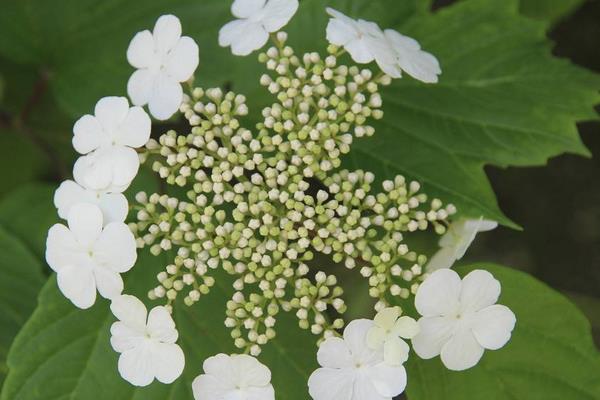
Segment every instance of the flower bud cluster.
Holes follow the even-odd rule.
[[[277,77],[263,76],[261,82],[278,101],[263,110],[263,119],[253,132],[243,127],[240,119],[249,113],[243,96],[217,89],[194,88],[185,98],[180,110],[190,124],[190,132],[184,136],[172,130],[149,142],[142,158],[167,184],[183,188],[184,200],[165,195],[138,193],[137,222],[131,225],[140,247],[148,246],[153,254],[171,251],[175,259],[157,276],[159,285],[148,293],[151,299],[166,299],[167,307],[172,307],[181,292],[185,305],[192,305],[209,292],[217,279],[225,278],[223,272],[232,276],[234,293],[227,305],[225,322],[237,347],[255,355],[259,355],[262,346],[274,337],[279,311],[292,312],[297,316],[299,326],[324,339],[344,326],[342,315],[346,309],[338,279],[329,273],[313,271],[316,252],[331,257],[332,261],[357,269],[369,282],[371,296],[379,300],[378,307],[388,303],[389,296],[409,297],[416,290],[426,257],[409,249],[404,239],[408,233],[432,227],[439,235],[445,232],[448,217],[456,211],[435,199],[429,202],[417,182],[408,182],[401,176],[383,183],[383,191],[373,191],[374,175],[368,172],[339,170],[341,156],[349,151],[354,137],[369,136],[375,132],[369,121],[383,117],[378,87],[389,82],[388,76],[373,77],[370,71],[337,64],[336,48],[331,47],[325,60],[313,52],[298,58],[285,42],[286,34],[278,33],[275,46],[259,57]]]

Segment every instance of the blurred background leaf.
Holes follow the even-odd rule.
[[[584,0],[521,0],[520,11],[525,15],[537,19],[545,20],[551,23],[555,23],[564,18],[574,11],[579,6],[584,3]]]

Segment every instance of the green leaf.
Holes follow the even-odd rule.
[[[186,368],[183,376],[171,385],[163,385],[157,382],[145,388],[134,388],[117,375],[117,355],[109,345],[110,326],[115,320],[110,311],[108,302],[99,299],[94,307],[85,311],[76,309],[57,289],[56,280],[52,276],[40,294],[38,307],[19,335],[10,351],[8,362],[9,374],[0,397],[1,400],[52,400],[57,399],[88,400],[94,398],[119,400],[132,399],[156,400],[168,398],[192,400],[191,381],[202,372],[202,362],[208,357],[221,352],[230,353],[238,352],[233,346],[229,331],[223,324],[226,301],[230,298],[231,292],[220,279],[212,292],[191,308],[178,303],[174,315],[180,335],[179,343],[182,347],[186,356]],[[277,329],[282,334],[266,346],[259,359],[271,368],[278,399],[291,400],[307,399],[306,381],[310,372],[316,368],[314,359],[316,353],[315,338],[308,332],[299,329],[293,315],[279,315]],[[166,258],[150,256],[147,252],[142,252],[136,266],[126,277],[126,292],[144,299],[147,291],[155,285],[154,278],[167,262]]]
[[[58,220],[53,202],[53,197],[55,186],[37,183],[33,183],[23,185],[7,195],[0,202],[0,224],[29,247],[39,259],[44,259],[46,238],[49,227]]]
[[[584,0],[520,0],[520,9],[523,14],[529,17],[546,21],[553,24],[572,13],[578,7],[584,3]]]
[[[13,190],[20,185],[31,182],[45,175],[47,171],[48,163],[46,156],[31,140],[20,133],[10,130],[0,129],[0,148],[2,148],[3,155],[0,159],[0,170],[5,171],[10,171],[20,164],[24,167],[19,168],[19,173],[7,173],[3,174],[3,183],[0,189],[0,196]]]
[[[44,283],[40,262],[23,243],[7,232],[4,228],[0,227],[0,327],[0,384],[0,388],[8,371],[6,363],[8,350],[14,338],[36,306],[37,293]]]
[[[457,268],[461,276],[476,268],[488,269],[502,284],[502,293],[499,303],[510,307],[517,315],[517,323],[510,342],[502,349],[495,351],[486,351],[481,361],[475,368],[462,372],[453,372],[444,368],[439,358],[423,361],[413,354],[408,365],[409,384],[406,392],[411,400],[491,400],[524,399],[533,400],[600,399],[600,354],[592,341],[590,324],[579,310],[562,295],[523,272],[490,264],[478,264]]]

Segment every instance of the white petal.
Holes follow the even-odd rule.
[[[89,196],[85,189],[72,180],[64,180],[54,193],[54,204],[58,211],[58,214],[61,218],[66,219],[70,208],[75,204],[82,202],[86,202],[89,200]]]
[[[366,372],[379,395],[389,398],[397,396],[403,392],[407,383],[407,376],[405,368],[402,366],[389,366],[384,363],[380,363],[372,367],[368,368]]]
[[[231,6],[231,10],[232,14],[238,18],[248,18],[256,14],[262,10],[265,5],[266,0],[235,0]]]
[[[137,174],[139,167],[139,158],[135,150],[129,147],[117,146],[98,150],[86,156],[79,158],[75,164],[73,172],[76,182],[86,188],[97,191],[112,192],[122,192],[129,186]]]
[[[129,104],[127,98],[112,96],[110,97],[104,97],[98,101],[95,107],[95,115],[103,129],[107,133],[114,132],[117,128],[125,119],[129,111]]]
[[[420,50],[412,54],[403,54],[398,57],[400,67],[409,75],[416,79],[426,83],[438,83],[438,77],[441,73],[439,62],[432,54]]]
[[[337,368],[349,367],[353,366],[352,356],[345,342],[341,338],[331,337],[322,342],[319,347],[317,354],[318,364],[324,367]]]
[[[476,365],[481,358],[484,352],[484,348],[478,343],[471,331],[465,330],[454,335],[443,347],[441,351],[441,359],[443,363],[449,370],[460,371],[468,369]]]
[[[246,396],[244,400],[274,400],[275,396],[274,389],[272,385],[268,385],[264,387],[251,387],[244,390],[244,395]]]
[[[383,349],[385,363],[391,366],[399,366],[408,360],[410,348],[406,342],[398,337],[391,336],[387,339],[384,344],[384,351]]]
[[[109,193],[100,196],[98,200],[98,205],[102,211],[105,225],[114,222],[124,222],[128,213],[128,203],[126,197],[121,193]]]
[[[127,92],[133,104],[137,106],[143,106],[149,102],[154,87],[157,74],[147,69],[141,69],[135,71],[128,80],[127,87]]]
[[[160,54],[165,54],[174,47],[181,36],[181,24],[178,18],[173,15],[162,15],[157,21],[153,30],[153,35],[156,51]]]
[[[127,225],[123,223],[114,222],[107,225],[99,236],[94,248],[94,261],[100,265],[110,269],[116,272],[126,272],[132,268],[137,258],[136,244],[134,236]]]
[[[397,320],[393,327],[392,332],[396,335],[401,337],[405,339],[411,339],[419,333],[420,329],[418,324],[416,320],[412,318],[407,316],[403,316]]]
[[[49,230],[46,242],[46,252],[45,256],[48,264],[53,270],[58,272],[61,269],[67,266],[75,265],[79,266],[84,264],[83,252],[80,245],[71,231],[65,226],[61,224],[54,224]]]
[[[141,332],[145,331],[146,326],[147,310],[144,304],[136,297],[129,295],[122,295],[113,299],[110,306],[111,311],[116,318],[131,327]]]
[[[156,306],[148,313],[147,328],[148,332],[153,339],[166,343],[170,343],[171,344],[176,342],[178,337],[178,333],[175,327],[175,324],[170,314],[164,306]]]
[[[183,97],[183,91],[181,85],[173,79],[161,74],[156,81],[149,102],[149,109],[151,114],[158,120],[165,120],[171,117],[180,107]]]
[[[151,120],[147,113],[140,107],[131,107],[125,119],[119,127],[119,133],[117,138],[116,136],[116,144],[136,148],[144,146],[147,142],[150,136],[151,130]]]
[[[108,152],[107,152],[100,158],[99,167],[108,169],[112,167],[112,178],[111,185],[118,186],[128,186],[136,176],[139,168],[139,158],[136,151],[128,147],[114,147]]]
[[[133,349],[125,352],[120,355],[118,363],[118,371],[125,380],[136,386],[148,386],[154,379],[154,371],[152,359],[152,353],[149,346],[143,344]]]
[[[400,307],[387,307],[378,312],[375,317],[374,320],[375,325],[383,328],[389,331],[393,327],[396,321],[399,317],[401,313]]]
[[[199,61],[199,51],[198,46],[192,38],[188,37],[182,37],[171,51],[165,64],[166,73],[177,82],[184,82],[191,78],[197,68]]]
[[[102,231],[103,219],[102,213],[98,206],[87,203],[80,203],[71,207],[67,218],[69,228],[78,242],[83,245],[90,246],[96,241]]]
[[[177,344],[155,343],[151,348],[153,373],[157,380],[165,384],[169,384],[176,380],[182,373],[185,365],[185,359],[183,351]]]
[[[90,308],[95,303],[96,295],[96,288],[94,278],[91,269],[85,266],[65,266],[58,271],[57,276],[57,280],[58,286],[61,291],[73,304],[79,308],[84,309]]]
[[[375,387],[374,383],[371,379],[371,375],[367,369],[364,371],[357,373],[354,383],[352,398],[352,400],[362,400],[366,399],[371,400],[391,400],[390,396],[384,396],[379,393]]]
[[[319,368],[312,373],[308,380],[309,393],[313,400],[350,400],[352,397],[353,388],[355,377],[354,369],[349,368],[343,369]]]
[[[265,386],[269,384],[271,379],[271,373],[269,369],[255,358],[248,355],[239,354],[234,354],[230,356],[232,370],[230,373],[237,377],[236,381],[241,387],[254,386]]]
[[[154,63],[156,56],[154,50],[154,40],[152,34],[149,30],[143,30],[145,31],[138,32],[131,41],[127,50],[127,59],[130,64],[131,65],[136,68],[145,68],[149,67]]]
[[[415,306],[418,312],[424,316],[432,316],[445,315],[453,313],[458,309],[461,289],[461,280],[459,276],[455,271],[448,269],[441,269],[434,272],[420,285],[415,298]]]
[[[235,20],[222,27],[219,33],[219,44],[224,47],[231,45],[232,52],[234,55],[245,56],[258,49],[264,46],[268,40],[269,35],[259,22],[257,23],[245,20]]]
[[[279,30],[289,22],[298,9],[299,4],[298,0],[269,0],[264,9],[265,17],[262,19],[262,23],[267,32],[275,32]]]
[[[105,134],[100,123],[96,117],[89,115],[84,115],[74,124],[73,131],[74,135],[72,141],[73,146],[76,151],[81,154],[86,154],[98,148],[103,142]]]
[[[514,314],[508,307],[501,305],[492,305],[477,312],[473,317],[473,324],[471,328],[476,339],[485,349],[495,350],[499,349],[505,345],[510,339],[511,335],[516,323],[516,318]]]
[[[79,157],[75,163],[73,170],[73,173],[75,181],[84,188],[96,191],[105,190],[110,187],[112,176],[112,171],[108,169],[99,167],[96,161],[98,158],[96,152],[93,152],[86,156]]]
[[[374,326],[370,328],[367,334],[367,343],[370,348],[375,350],[380,349],[384,342],[387,336],[387,332],[382,328],[378,326]]]
[[[217,376],[225,381],[225,380],[229,381],[230,374],[227,372],[231,372],[231,360],[230,356],[222,353],[213,356],[208,358],[203,362],[203,369],[205,373],[210,375]]]
[[[374,351],[368,347],[367,340],[366,338],[369,330],[374,326],[373,320],[362,319],[358,319],[350,322],[346,327],[343,333],[343,337],[346,344],[353,356],[354,357],[366,361],[371,357]]]
[[[443,347],[450,339],[456,323],[457,322],[449,317],[424,317],[418,321],[420,329],[420,333],[412,339],[412,346],[417,355],[424,359],[429,359],[439,355]]]
[[[370,44],[370,40],[360,39],[355,39],[347,43],[344,47],[350,55],[355,62],[364,64],[374,61],[374,57],[371,51]]]
[[[117,321],[112,324],[110,329],[111,335],[110,341],[113,349],[117,352],[121,353],[133,349],[141,344],[146,339],[144,330],[138,330],[121,321]]]
[[[357,31],[352,21],[349,22],[338,19],[330,19],[330,20],[327,26],[326,33],[327,40],[331,43],[338,46],[343,46],[349,42],[358,38]]]
[[[192,383],[192,389],[195,400],[203,400],[224,399],[228,392],[232,391],[235,387],[229,385],[222,380],[222,376],[202,374],[194,379]]]
[[[460,296],[461,308],[462,313],[474,312],[496,303],[500,295],[501,289],[500,282],[494,278],[492,274],[484,270],[473,270],[463,278],[461,292]]]
[[[123,281],[119,273],[113,271],[107,268],[101,267],[96,267],[93,271],[98,291],[102,297],[109,299],[115,298],[121,294],[123,290],[124,286]]]
[[[448,269],[453,265],[456,260],[456,251],[454,247],[441,247],[429,260],[425,268],[426,271],[430,273],[440,269]]]

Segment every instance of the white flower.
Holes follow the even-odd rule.
[[[298,0],[235,0],[232,5],[231,10],[232,14],[239,19],[230,22],[223,26],[219,33],[219,44],[223,47],[231,46],[232,52],[235,55],[244,56],[264,46],[269,37],[269,33],[276,32],[286,25],[296,12],[299,4]]]
[[[423,317],[419,319],[420,332],[412,341],[413,348],[421,358],[429,359],[441,354],[442,363],[449,369],[458,371],[470,368],[477,364],[483,355],[485,349],[496,350],[502,347],[509,341],[517,319],[513,312],[505,306],[496,304],[501,291],[500,283],[488,272],[483,270],[475,270],[466,275],[462,281],[455,271],[448,269],[443,269],[435,272],[422,283],[416,295],[415,302],[416,309]]]
[[[376,23],[360,19],[355,20],[330,7],[326,9],[331,18],[327,27],[327,38],[329,42],[335,45],[344,47],[355,62],[363,64],[375,61],[382,70],[392,78],[400,78],[403,70],[414,78],[425,82],[437,82],[437,75],[441,73],[439,63],[435,57],[421,50],[417,41],[390,29],[383,31]]]
[[[442,73],[439,62],[436,57],[429,53],[422,50],[419,43],[415,39],[405,36],[394,30],[385,29],[385,37],[395,52],[397,64],[401,70],[416,79],[426,83],[438,83],[438,75]]]
[[[311,397],[315,400],[390,400],[404,391],[407,382],[406,371],[403,366],[394,366],[386,364],[383,359],[382,349],[374,350],[367,345],[367,334],[374,325],[373,321],[364,319],[351,321],[344,331],[343,339],[335,337],[327,339],[320,345],[317,356],[318,362],[322,367],[313,372],[309,378],[308,384]]]
[[[103,216],[103,223],[106,225],[112,222],[124,222],[128,212],[128,201],[122,193],[108,193],[84,188],[77,183],[71,180],[67,180],[62,182],[54,195],[54,203],[58,211],[59,216],[64,219],[67,219],[69,212],[74,205],[81,203],[88,203],[96,205],[101,209]]]
[[[385,308],[378,312],[374,319],[374,325],[369,331],[367,337],[367,343],[373,349],[379,349],[383,348],[384,361],[390,365],[401,365],[408,360],[409,352],[410,349],[407,343],[400,338],[411,339],[419,333],[419,327],[417,323],[413,318],[406,316],[400,317],[402,310],[398,307]]]
[[[255,358],[248,355],[240,355],[234,354],[230,356],[225,354],[218,354],[205,360],[203,364],[204,373],[195,378],[192,385],[195,400],[275,400],[274,388],[271,384],[271,373],[269,369]]]
[[[151,126],[150,118],[141,107],[129,107],[128,100],[124,97],[105,97],[98,101],[95,108],[95,115],[86,115],[80,118],[74,125],[73,145],[76,151],[85,156],[79,158],[74,167],[75,180],[86,188],[98,191],[115,192],[120,192],[127,188],[136,175],[139,168],[139,157],[134,149],[145,145],[150,136]]]
[[[121,294],[123,287],[123,281],[120,274],[129,270],[135,263],[137,257],[135,240],[133,235],[126,224],[117,222],[108,223],[103,230],[103,220],[102,213],[99,207],[88,203],[81,203],[71,207],[67,217],[68,227],[62,224],[56,224],[49,229],[46,246],[46,259],[50,267],[57,272],[57,280],[58,286],[62,293],[78,307],[84,309],[91,307],[94,303],[96,298],[96,289],[104,297],[110,299]]]
[[[156,378],[159,382],[170,384],[182,374],[185,364],[184,352],[176,343],[178,336],[174,321],[166,308],[162,306],[155,307],[148,313],[144,304],[134,296],[122,295],[114,298],[110,306],[112,312],[119,321],[112,324],[110,341],[114,350],[120,353],[118,364],[118,371],[124,379],[136,386],[147,386]]]
[[[127,90],[133,104],[140,106],[149,104],[150,113],[159,120],[165,120],[172,116],[180,107],[183,97],[183,92],[180,82],[188,81],[193,75],[199,63],[199,50],[197,44],[191,37],[181,36],[182,29],[179,19],[172,15],[163,15],[157,21],[152,32],[145,30],[137,33],[131,41],[127,51],[127,58],[130,64],[137,69],[128,80]]]
[[[440,250],[430,259],[426,267],[427,272],[431,272],[445,268],[449,268],[453,265],[455,261],[462,258],[474,240],[478,232],[483,232],[492,230],[496,228],[498,224],[494,221],[484,220],[481,218],[476,220],[461,219],[451,224],[446,233],[439,241]]]

